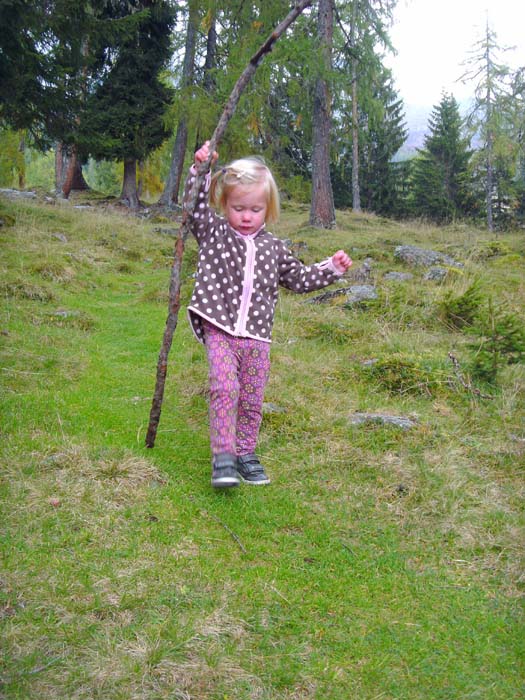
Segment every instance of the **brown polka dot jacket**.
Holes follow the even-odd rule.
[[[311,265],[305,265],[293,255],[282,241],[266,230],[264,226],[255,234],[243,235],[236,231],[208,205],[209,175],[199,192],[196,209],[191,225],[192,231],[199,245],[199,253],[195,287],[188,310],[188,317],[198,341],[204,342],[202,322],[204,318],[231,335],[271,342],[274,313],[280,285],[298,293],[306,293],[323,288],[332,283],[340,276],[330,259]],[[184,197],[186,202],[195,178],[195,170],[193,166],[186,182]]]

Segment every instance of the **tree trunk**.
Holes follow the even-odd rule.
[[[358,61],[354,57],[352,60],[352,207],[354,212],[361,212],[360,186],[359,181],[359,134],[358,111],[357,83]]]
[[[216,83],[213,70],[216,66],[217,43],[216,16],[212,14],[207,35],[206,54],[204,69],[203,85],[205,93],[211,98],[216,92]],[[195,146],[197,149],[205,139],[201,138],[201,134],[197,132]]]
[[[209,94],[215,92],[216,85],[212,71],[216,64],[217,42],[216,18],[213,14],[207,36],[206,55],[204,69],[204,79],[203,83],[205,91]]]
[[[137,196],[139,200],[142,196],[144,188],[144,180],[145,164],[144,160],[140,160],[137,165],[138,170],[137,173]]]
[[[494,138],[492,120],[493,116],[492,111],[491,77],[492,71],[492,64],[490,55],[488,35],[487,37],[486,60],[486,79],[487,83],[486,96],[486,109],[487,131],[486,146],[487,152],[486,175],[486,197],[487,219],[487,227],[490,232],[494,231],[493,214],[493,187],[494,183],[493,156],[493,144]],[[487,28],[487,36],[488,34],[488,26]]]
[[[334,13],[333,0],[319,0],[318,33],[323,59],[322,73],[317,79],[315,89],[313,113],[312,185],[312,198],[310,214],[310,224],[317,227],[329,229],[335,227],[335,211],[330,174],[331,99],[328,83],[324,76],[330,71],[332,62],[333,17]]]
[[[22,134],[19,144],[18,150],[21,155],[18,159],[17,171],[18,169],[18,188],[21,190],[25,189],[26,182],[25,177],[26,172],[25,169],[25,153],[26,147],[25,136]]]
[[[75,146],[69,148],[61,142],[56,145],[55,154],[55,191],[57,195],[68,199],[71,190],[78,190],[82,191],[90,189],[83,176],[81,163],[78,158],[77,151]]]
[[[164,190],[159,200],[159,204],[167,207],[178,204],[178,196],[183,169],[188,135],[188,130],[186,117],[183,113],[179,121],[172,156],[170,169]],[[189,8],[188,23],[185,46],[185,53],[181,86],[183,88],[190,86],[193,82],[195,63],[195,52],[198,16],[196,2],[191,2]]]
[[[137,163],[135,159],[126,159],[124,162],[123,188],[119,199],[131,209],[137,209],[140,204],[137,192],[136,173],[137,175]]]
[[[352,206],[354,212],[361,212],[361,207],[359,179],[359,133],[358,110],[358,59],[354,55],[351,59],[352,83]],[[352,50],[356,51],[357,13],[357,4],[355,1],[352,7],[352,24],[350,30],[350,42]]]

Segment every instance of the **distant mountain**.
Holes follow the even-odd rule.
[[[422,148],[424,144],[424,138],[428,131],[428,121],[433,108],[432,106],[428,106],[405,104],[405,119],[408,131],[408,135],[407,139],[401,148],[394,157],[394,161],[405,160],[411,158],[416,154],[418,148]]]

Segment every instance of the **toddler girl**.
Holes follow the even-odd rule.
[[[251,157],[234,161],[211,177],[209,172],[199,194],[191,226],[199,246],[198,267],[194,292],[187,312],[196,338],[205,345],[208,360],[210,389],[209,416],[212,459],[212,487],[219,488],[238,486],[240,480],[256,486],[271,483],[255,452],[262,415],[263,396],[269,373],[269,355],[274,314],[279,284],[299,294],[320,289],[332,283],[350,267],[352,261],[342,249],[325,261],[307,266],[294,257],[282,241],[266,230],[265,223],[276,223],[279,215],[279,195],[273,176],[261,159]],[[207,161],[210,155],[208,141],[195,154],[195,164]],[[186,201],[197,172],[194,164],[190,170],[185,190]],[[223,216],[208,206],[208,198],[212,207],[217,208]],[[219,157],[215,151],[212,162]]]

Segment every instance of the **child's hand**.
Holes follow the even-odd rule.
[[[205,162],[209,159],[210,155],[209,145],[210,141],[206,141],[196,152],[194,156],[195,163],[197,164]],[[211,162],[212,166],[218,158],[218,152],[214,151]]]
[[[352,264],[352,259],[342,250],[338,250],[332,257],[332,263],[339,273],[343,273],[347,271]]]

